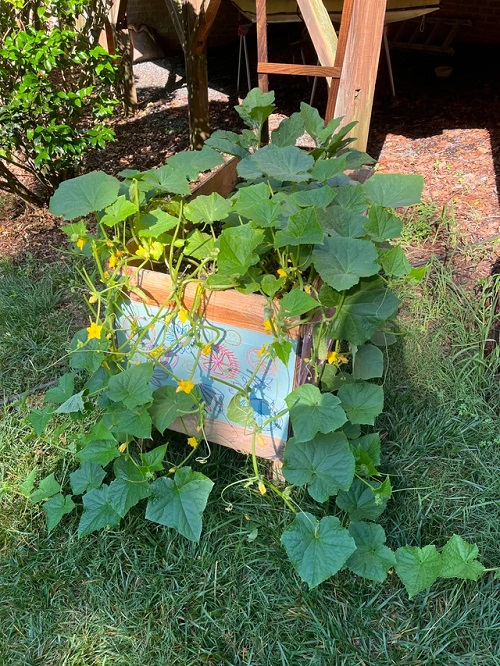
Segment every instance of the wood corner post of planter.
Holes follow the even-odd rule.
[[[210,134],[207,57],[207,39],[219,8],[221,0],[182,0],[182,4],[175,0],[164,0],[184,53],[188,96],[188,105],[190,148],[194,150],[200,149]]]

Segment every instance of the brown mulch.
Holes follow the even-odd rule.
[[[425,183],[423,200],[432,201],[439,210],[445,207],[452,226],[435,221],[435,234],[417,248],[408,248],[412,263],[424,262],[432,253],[446,260],[452,252],[462,280],[475,282],[489,273],[500,257],[492,241],[500,232],[500,85],[494,50],[464,47],[450,60],[418,54],[393,53],[393,63],[397,94],[395,98],[389,97],[382,66],[376,93],[368,152],[378,160],[378,169],[388,172],[423,174]],[[113,124],[118,140],[103,151],[89,155],[83,166],[84,171],[99,169],[115,174],[125,168],[147,169],[161,165],[169,155],[188,148],[186,92],[179,75],[170,88],[154,86],[155,64],[145,63],[135,68],[139,86],[139,110],[133,118],[117,117]],[[66,241],[59,229],[62,223],[45,210],[35,211],[8,197],[4,197],[0,215],[0,257],[11,257],[20,262],[29,254],[47,261],[53,260]],[[226,52],[213,54],[209,62],[211,121],[214,128],[238,130],[240,119],[232,108],[239,100],[235,89],[237,52],[230,56]],[[297,82],[291,77],[276,77],[270,81],[276,92],[279,118],[297,109],[301,100],[308,101],[311,84],[303,79]],[[433,68],[440,64],[452,64],[453,75],[447,80],[436,80]],[[159,66],[182,72],[182,63],[177,56],[161,62]],[[320,113],[324,110],[325,92],[320,85],[316,99]],[[476,247],[473,265],[468,250]],[[227,62],[234,63],[232,72],[228,70]]]

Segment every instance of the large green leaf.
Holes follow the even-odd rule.
[[[350,181],[349,185],[334,188],[337,195],[335,200],[335,204],[349,210],[353,213],[364,214],[368,207],[368,202],[362,187],[356,181]]]
[[[109,206],[106,208],[105,213],[101,219],[101,223],[107,226],[113,226],[125,220],[132,215],[134,215],[138,210],[137,204],[126,198],[125,195],[121,195]]]
[[[379,377],[382,377],[383,371],[384,359],[382,351],[377,347],[371,344],[365,344],[358,347],[357,348],[353,357],[353,369],[352,374],[356,380],[366,380]]]
[[[32,503],[37,503],[41,501],[46,500],[61,491],[61,486],[55,479],[54,473],[52,473],[40,481],[38,489],[31,494],[29,498]]]
[[[54,413],[61,414],[68,414],[73,413],[80,412],[84,411],[85,406],[82,398],[84,391],[78,393],[71,396],[62,404],[56,409]]]
[[[289,117],[282,120],[278,128],[272,131],[271,140],[273,144],[280,147],[291,146],[295,146],[297,139],[303,135],[305,130],[304,122],[299,113],[295,112]]]
[[[145,439],[151,438],[152,426],[152,420],[147,408],[143,406],[130,410],[120,404],[109,408],[107,415],[110,420],[111,427],[114,432],[120,435]]]
[[[434,545],[427,545],[422,548],[409,546],[399,548],[396,552],[396,571],[403,583],[407,591],[410,598],[431,586],[440,575],[442,567],[442,557]]]
[[[400,245],[396,245],[390,249],[383,249],[380,254],[380,261],[386,276],[403,277],[407,275],[411,272],[411,265],[407,259]]]
[[[47,522],[48,532],[51,532],[59,523],[63,516],[71,512],[76,507],[70,495],[64,496],[60,493],[53,496],[42,505],[42,506],[47,518]]]
[[[384,403],[384,393],[382,387],[368,382],[361,381],[342,386],[338,392],[338,396],[341,401],[342,407],[347,415],[349,421],[353,424],[362,424],[373,425],[377,416],[382,412]]]
[[[389,208],[394,208],[407,206],[419,203],[421,199],[424,181],[422,176],[418,175],[388,174],[376,173],[364,183],[363,188],[366,195],[372,202],[381,206]]]
[[[395,238],[400,236],[402,231],[403,223],[401,219],[393,213],[380,206],[372,205],[365,220],[364,228],[366,232],[374,241],[381,242]]]
[[[280,311],[285,317],[297,316],[301,315],[319,306],[319,303],[312,296],[299,289],[293,289],[285,295],[280,301]]]
[[[145,453],[141,453],[141,461],[140,470],[145,476],[153,474],[155,472],[163,470],[163,462],[167,449],[167,444],[164,444],[153,449]]]
[[[375,520],[384,512],[387,502],[387,498],[381,495],[375,495],[371,488],[358,479],[355,479],[351,487],[348,491],[340,491],[337,496],[336,501],[337,506],[348,513],[351,520],[358,521],[371,520]],[[371,485],[378,489],[382,487],[380,483],[375,481],[371,481]]]
[[[272,144],[264,147],[254,153],[251,158],[254,165],[262,174],[281,182],[303,182],[311,179],[310,169],[314,166],[314,158],[299,148],[294,146],[289,146],[281,148]]]
[[[358,286],[352,289],[342,298],[341,294],[327,287],[322,288],[320,295],[321,302],[328,307],[337,307],[336,316],[329,329],[328,333],[333,339],[346,340],[354,344],[362,344],[371,338],[384,322],[394,315],[398,308],[399,302],[396,296],[386,288],[382,280],[378,277],[374,279],[361,280]]]
[[[150,485],[142,471],[136,466],[132,460],[121,457],[115,460],[113,468],[116,477],[109,486],[108,496],[110,504],[115,511],[123,518],[132,507],[136,505],[139,501],[149,496],[150,490]]]
[[[100,421],[83,440],[84,446],[76,455],[79,460],[94,463],[98,465],[107,465],[110,461],[119,456],[116,439],[109,429]]]
[[[320,182],[324,182],[328,181],[335,176],[339,174],[342,174],[346,167],[346,155],[342,155],[327,159],[321,159],[316,161],[311,172],[314,179]]]
[[[86,216],[90,213],[100,211],[109,206],[117,199],[120,187],[120,181],[114,177],[101,171],[96,171],[62,182],[50,200],[49,210],[53,214],[68,220]]]
[[[60,377],[57,386],[50,389],[46,392],[44,399],[45,403],[61,404],[68,400],[73,394],[74,387],[75,373],[67,373]]]
[[[381,462],[381,442],[379,433],[375,432],[361,436],[353,437],[351,443],[354,451],[357,449],[362,450],[366,453],[370,460],[372,465],[375,467],[379,466]]]
[[[325,434],[317,434],[312,441],[304,442],[298,442],[294,437],[288,441],[285,450],[283,473],[286,480],[295,485],[307,485],[309,494],[318,502],[325,502],[329,497],[338,493],[339,489],[348,490],[352,483],[355,467],[355,461],[346,436],[340,432]]]
[[[281,212],[280,206],[277,202],[270,200],[270,189],[268,183],[259,183],[259,184],[242,187],[237,193],[234,198],[234,212],[262,227],[273,227],[277,225]]]
[[[100,465],[89,461],[84,461],[76,471],[70,474],[70,484],[74,495],[80,495],[92,489],[97,488],[101,485],[106,475],[106,473]]]
[[[317,219],[316,212],[312,207],[307,209],[303,209],[290,217],[285,228],[276,233],[275,242],[275,247],[278,248],[288,245],[294,246],[308,244],[319,244],[323,243],[323,231]]]
[[[221,165],[224,164],[224,159],[221,154],[209,147],[205,146],[200,151],[185,151],[174,154],[168,160],[168,166],[172,168],[179,173],[191,180],[197,179],[199,174]]]
[[[476,581],[482,574],[484,570],[484,566],[477,560],[478,554],[478,549],[477,545],[468,543],[458,535],[453,535],[444,546],[442,552],[442,567],[439,575],[444,578],[455,578],[467,579]]]
[[[48,405],[42,410],[32,409],[26,419],[32,426],[37,436],[41,436],[51,418],[53,411]]]
[[[386,579],[388,571],[396,564],[396,557],[392,550],[385,545],[386,537],[385,533],[382,527],[376,524],[363,522],[351,522],[348,527],[349,532],[354,539],[356,546],[356,550],[351,556],[347,562],[347,567],[352,571],[358,575],[371,580],[382,582]]]
[[[192,395],[177,391],[175,386],[163,386],[154,391],[153,398],[153,402],[149,409],[154,426],[159,432],[163,434],[166,428],[170,426],[177,417],[186,415],[197,411],[197,407]]]
[[[394,552],[385,545],[386,537],[384,530],[380,525],[372,523],[354,521],[349,524],[348,529],[356,544],[356,550],[351,556],[347,562],[347,567],[352,571],[358,575],[371,580],[382,582],[386,579],[388,571],[396,564],[396,558]]]
[[[247,395],[238,393],[232,397],[227,408],[227,418],[231,421],[245,427],[250,428],[254,425],[256,416],[253,408]]]
[[[326,237],[322,246],[316,246],[313,255],[313,263],[323,281],[338,291],[348,290],[359,282],[360,278],[375,275],[379,272],[380,266],[377,262],[378,255],[376,247],[371,241],[355,239],[341,236]]]
[[[163,477],[155,481],[151,486],[151,493],[146,510],[146,519],[178,530],[182,535],[191,540],[198,541],[200,537],[202,528],[202,516],[210,493],[214,483],[201,473],[192,471],[191,467],[182,467],[176,471],[173,479]]]
[[[110,378],[108,388],[107,394],[110,400],[123,403],[129,409],[133,409],[136,407],[150,402],[153,392],[150,383],[153,373],[154,367],[154,363],[142,363],[137,365],[133,365],[120,373]]]
[[[109,496],[109,487],[104,483],[100,488],[94,489],[82,496],[84,509],[79,522],[78,531],[79,538],[89,534],[94,531],[107,527],[118,525],[121,519],[120,515],[114,510],[111,504]]]
[[[218,150],[222,153],[224,153],[244,159],[249,153],[247,145],[242,145],[242,135],[231,131],[217,130],[206,140],[205,144]],[[255,134],[253,139],[257,140]]]
[[[109,343],[105,338],[101,339],[95,339],[87,340],[88,336],[86,329],[82,329],[75,334],[70,344],[70,366],[74,369],[85,369],[92,375],[100,368],[102,363],[105,359],[104,351],[109,347]]]
[[[188,180],[183,172],[174,168],[168,164],[156,169],[149,170],[143,174],[143,182],[160,192],[185,195],[189,195],[191,191]]]
[[[327,208],[336,196],[336,192],[331,187],[325,185],[321,187],[310,188],[308,185],[305,189],[296,191],[290,195],[290,199],[299,207],[308,207],[312,206],[323,209]]]
[[[258,88],[252,88],[241,103],[235,109],[248,127],[259,129],[275,108],[274,101],[274,91],[263,92]]]
[[[259,255],[254,252],[263,239],[263,231],[252,228],[249,223],[241,226],[226,229],[222,232],[218,240],[219,249],[218,266],[220,273],[229,275],[233,277],[244,275],[247,271],[249,267],[255,264],[259,261]]]
[[[195,229],[186,240],[186,243],[183,249],[184,255],[192,257],[201,261],[214,255],[215,242],[213,236],[210,234],[202,232],[197,229]]]
[[[157,208],[141,216],[141,227],[138,233],[139,237],[152,238],[156,239],[163,234],[175,228],[179,222],[178,218],[164,211],[160,208]]]
[[[328,433],[340,428],[347,420],[346,414],[340,405],[340,400],[335,396],[329,393],[322,393],[319,388],[310,384],[305,384],[292,391],[285,399],[290,412],[290,416],[296,441],[302,442],[311,441],[317,432]]]
[[[281,539],[288,556],[301,578],[308,584],[309,588],[315,587],[325,580],[339,571],[356,548],[355,543],[347,530],[342,527],[339,520],[333,516],[327,516],[318,521],[311,513],[299,513],[291,524],[282,535]]]
[[[337,234],[341,236],[353,238],[358,238],[366,236],[364,226],[366,222],[366,218],[359,214],[346,209],[337,205],[331,205],[324,211],[318,212],[318,219],[326,234],[331,235]]]
[[[213,193],[207,196],[203,195],[199,196],[185,206],[184,213],[186,218],[190,221],[197,224],[212,224],[223,220],[228,216],[232,206],[231,202],[224,198],[219,193]]]

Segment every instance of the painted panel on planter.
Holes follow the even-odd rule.
[[[138,350],[133,360],[144,361],[154,359],[159,362],[152,379],[155,386],[177,385],[179,380],[190,379],[201,391],[206,404],[206,432],[210,440],[241,450],[251,451],[251,431],[229,420],[227,416],[227,410],[230,400],[237,394],[238,388],[246,386],[259,365],[251,384],[251,402],[257,422],[261,425],[286,407],[285,398],[293,388],[296,359],[296,341],[292,341],[293,347],[287,368],[277,359],[262,359],[261,349],[274,341],[273,336],[220,322],[203,320],[203,327],[197,326],[200,338],[196,341],[189,321],[181,322],[178,316],[169,321],[168,311],[157,307],[130,300],[123,304],[122,313],[118,320],[118,338],[120,345],[128,339],[133,342],[140,338]],[[266,451],[256,450],[260,457],[280,458],[280,450],[287,439],[289,419],[287,415],[267,425],[262,433]],[[183,431],[185,424],[175,423],[173,429]]]

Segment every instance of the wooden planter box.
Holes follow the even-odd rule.
[[[203,356],[193,375],[192,371],[198,349],[189,333],[190,324],[180,322],[178,316],[165,326],[165,317],[153,324],[141,341],[141,349],[150,351],[160,345],[169,347],[174,346],[170,352],[158,358],[159,364],[171,369],[180,380],[193,376],[193,382],[199,386],[205,400],[207,412],[204,429],[208,440],[248,453],[252,450],[252,431],[229,420],[227,416],[227,405],[238,391],[221,382],[225,381],[235,386],[245,387],[257,363],[261,362],[258,352],[263,346],[273,342],[274,338],[266,332],[264,327],[266,298],[255,294],[245,295],[233,290],[203,292],[202,319],[218,330],[219,343],[213,346],[209,355]],[[133,339],[136,326],[147,326],[162,307],[166,313],[174,307],[171,302],[172,284],[169,276],[160,272],[128,266],[125,270],[131,285],[139,287],[143,297],[131,292],[119,318],[121,331],[118,338],[123,342],[126,338]],[[268,418],[286,408],[285,398],[294,387],[298,364],[297,355],[298,329],[290,332],[293,348],[287,368],[277,359],[265,361],[252,382],[251,401],[258,422],[263,423]],[[256,445],[258,457],[279,461],[288,436],[289,421],[286,415],[264,429]],[[226,197],[232,191],[237,181],[236,167],[238,159],[229,162],[193,191],[193,197],[215,191]],[[196,417],[184,417],[171,424],[170,429],[199,437]],[[196,294],[197,284],[188,284],[183,296],[183,304],[186,310],[191,310]],[[152,378],[157,386],[177,383],[159,367]],[[139,353],[137,360],[146,360]]]

